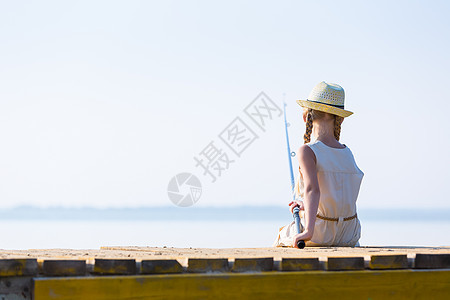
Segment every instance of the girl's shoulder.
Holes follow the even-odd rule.
[[[347,145],[343,148],[334,148],[328,146],[320,142],[311,147],[314,152],[317,160],[318,168],[325,171],[339,172],[352,173],[363,173],[358,167],[353,153]]]
[[[349,148],[344,144],[339,143],[341,142],[335,141],[334,144],[329,145],[319,140],[318,140],[313,143],[311,143],[311,146],[314,147],[321,147],[326,149],[337,150],[343,150],[347,148]]]
[[[300,146],[298,152],[298,156],[299,160],[310,160],[310,159],[314,160],[315,163],[316,161],[316,159],[314,150],[310,147],[310,143],[306,144],[304,144]]]

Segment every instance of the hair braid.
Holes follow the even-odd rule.
[[[312,115],[310,110],[308,110],[307,117],[306,126],[306,130],[304,136],[304,144],[306,144],[310,142],[312,130],[313,124]]]
[[[341,128],[341,124],[343,121],[343,117],[337,116],[336,114],[335,118],[334,133],[334,135],[337,141],[339,141],[340,137]]]

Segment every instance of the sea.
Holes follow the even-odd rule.
[[[192,207],[188,208],[168,207],[114,208],[103,209],[95,208],[69,208],[53,207],[49,208],[21,207],[0,210],[0,226],[1,230],[0,249],[10,250],[43,249],[57,248],[66,249],[97,249],[103,246],[135,246],[197,248],[240,248],[271,247],[277,235],[278,229],[292,221],[292,217],[287,208],[266,206],[252,207]],[[362,227],[361,246],[450,246],[450,208],[435,210],[388,209],[359,209],[358,214]]]

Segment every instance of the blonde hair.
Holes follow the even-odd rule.
[[[303,135],[304,140],[304,144],[306,144],[310,142],[312,131],[313,125],[313,121],[316,120],[322,119],[326,117],[326,115],[330,115],[333,116],[334,120],[334,136],[338,142],[340,138],[341,127],[341,123],[342,123],[344,118],[336,115],[332,115],[324,112],[308,108],[306,112],[306,128],[304,136]]]

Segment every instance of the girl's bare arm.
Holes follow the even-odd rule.
[[[306,145],[302,145],[299,150],[299,164],[304,183],[304,197],[303,202],[305,213],[305,230],[301,233],[294,236],[294,245],[297,245],[297,241],[302,240],[309,240],[312,238],[314,231],[314,227],[319,203],[320,193],[317,175],[316,160],[314,152]]]

